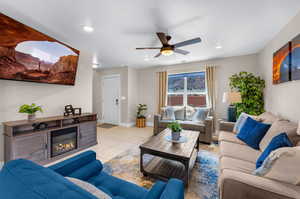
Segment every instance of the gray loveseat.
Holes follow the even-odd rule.
[[[203,121],[195,121],[181,120],[177,120],[181,125],[183,129],[188,130],[199,131],[200,133],[200,142],[203,142],[209,144],[212,142],[213,126],[213,117],[208,115]],[[175,120],[163,120],[162,115],[157,114],[155,115],[154,116],[154,125],[153,134],[156,135],[160,133],[162,131],[167,128],[167,125],[173,121]]]

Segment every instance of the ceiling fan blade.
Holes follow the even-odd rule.
[[[136,48],[136,50],[140,50],[153,49],[162,49],[159,47],[146,47],[144,48]]]
[[[186,55],[190,53],[190,52],[180,49],[174,49],[174,52],[184,55]]]
[[[175,49],[176,48],[188,45],[195,44],[201,42],[201,38],[199,37],[195,38],[190,40],[188,40],[181,42],[180,42],[176,44],[174,44]]]
[[[168,41],[166,37],[165,33],[161,32],[158,32],[156,33],[160,40],[163,45],[168,45]]]
[[[162,55],[161,54],[160,51],[158,54],[154,56],[156,58]]]

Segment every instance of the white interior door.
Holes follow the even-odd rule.
[[[114,76],[108,76],[103,78],[102,81],[102,98],[103,102],[102,106],[103,114],[103,122],[106,123],[114,124],[118,125],[120,121],[120,78],[119,74]]]

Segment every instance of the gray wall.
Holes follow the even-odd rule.
[[[266,81],[265,96],[265,109],[274,113],[280,115],[293,121],[298,121],[300,117],[300,110],[299,106],[300,96],[300,81],[295,81],[274,85],[272,83],[272,63],[273,53],[279,49],[289,41],[299,34],[300,34],[300,13],[292,19],[278,34],[275,38],[271,40],[259,54],[258,58],[259,64],[259,72]]]
[[[42,106],[44,110],[44,113],[39,113],[38,117],[50,116],[63,114],[65,104],[72,104],[76,107],[81,107],[84,112],[92,112],[92,69],[91,62],[92,58],[90,54],[81,52],[79,62],[76,79],[75,86],[70,86],[46,84],[17,81],[0,80],[0,91],[1,95],[0,100],[0,123],[6,121],[24,119],[26,119],[26,115],[18,113],[18,107],[23,104],[35,103]],[[0,132],[0,163],[3,159],[3,149],[4,149],[2,132]],[[0,131],[3,131],[2,125],[0,129]]]

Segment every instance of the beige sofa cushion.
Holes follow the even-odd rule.
[[[228,181],[233,180],[237,182],[241,182],[240,185],[242,186],[246,184],[246,186],[253,187],[257,188],[256,192],[260,192],[258,194],[248,193],[247,194],[247,190],[241,189],[237,186],[233,187],[232,186],[232,191],[234,191],[235,192],[236,198],[250,198],[251,194],[258,196],[253,198],[260,198],[270,199],[270,197],[265,197],[264,195],[260,195],[260,194],[264,194],[266,193],[260,190],[265,190],[268,192],[272,192],[285,197],[279,197],[282,198],[292,198],[299,199],[300,197],[300,186],[296,186],[291,184],[284,183],[266,178],[259,177],[254,175],[248,174],[242,172],[226,169],[222,172],[222,173],[219,178],[219,182],[220,192],[221,196],[223,196],[223,189],[225,185],[225,183],[231,183]],[[241,196],[241,195],[245,197],[237,197],[237,196]],[[280,198],[278,197],[274,197],[271,199],[276,198]],[[242,192],[241,194],[240,189]],[[249,191],[251,190],[250,188]]]
[[[237,138],[235,133],[231,132],[223,131],[219,131],[219,139],[218,137],[219,142],[224,141],[235,143],[243,145],[247,145],[244,142]]]
[[[293,144],[294,146],[300,140],[300,136],[298,135],[297,134],[297,124],[286,120],[278,120],[276,121],[275,121],[267,132],[263,139],[261,140],[260,145],[260,150],[263,151],[265,150],[272,138],[279,134],[284,132],[286,133]]]
[[[264,123],[272,124],[273,123],[277,120],[281,120],[283,119],[269,112],[265,112],[263,113],[262,114],[258,116],[258,119]]]
[[[220,144],[220,151],[221,157],[225,156],[246,161],[253,163],[256,163],[256,161],[260,155],[261,153],[260,151],[253,149],[250,147],[246,145],[243,145],[235,143],[224,141],[223,140]]]
[[[264,162],[262,166],[254,172],[254,174],[275,180],[292,184],[296,185],[300,185],[300,173],[299,169],[300,163],[300,147],[284,147],[276,150],[272,152]]]
[[[224,156],[220,160],[220,172],[222,173],[224,169],[228,169],[242,172],[250,174],[255,170],[255,164],[247,161],[245,161],[238,159],[233,158]]]

